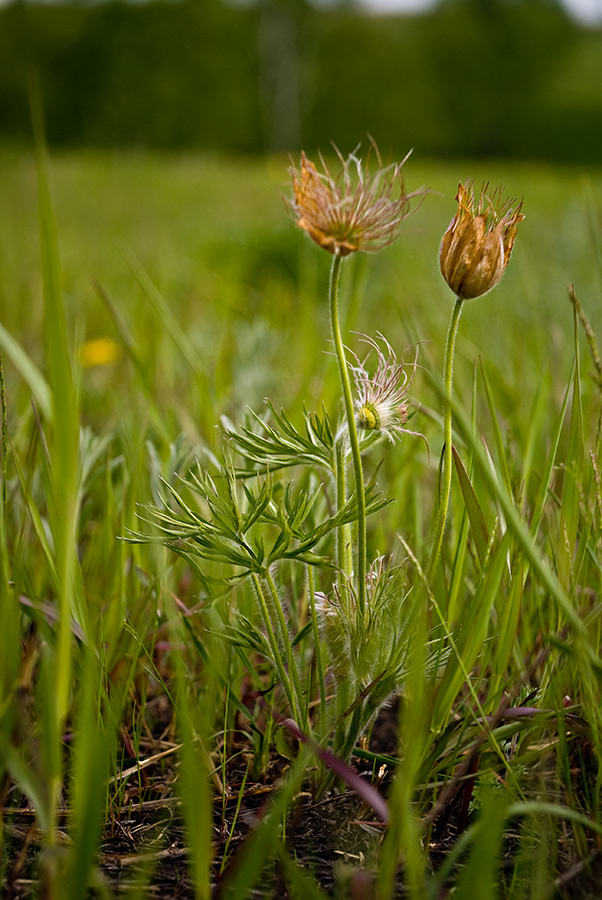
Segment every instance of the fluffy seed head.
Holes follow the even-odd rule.
[[[458,210],[443,237],[440,248],[440,268],[446,282],[460,299],[471,299],[485,294],[498,284],[508,264],[519,224],[524,218],[521,212],[522,201],[513,209],[514,200],[503,200],[500,187],[489,193],[489,183],[484,183],[477,203],[471,184],[459,184],[457,196]]]
[[[332,176],[324,160],[320,155],[321,172],[302,152],[299,170],[293,166],[289,169],[292,179],[294,197],[290,204],[297,221],[297,226],[305,230],[315,243],[334,255],[345,256],[357,251],[374,252],[391,243],[397,236],[401,222],[409,213],[410,199],[423,191],[405,194],[402,172],[403,161],[383,168],[377,148],[373,146],[380,168],[370,175],[361,160],[353,153],[346,159],[334,148],[342,164],[342,171],[336,179]]]

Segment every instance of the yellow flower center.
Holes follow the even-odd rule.
[[[380,422],[380,417],[372,404],[366,404],[359,409],[358,416],[358,421],[359,427],[369,430],[375,430],[379,428]]]

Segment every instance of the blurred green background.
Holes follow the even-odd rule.
[[[345,155],[372,133],[387,160],[415,150],[405,169],[408,191],[427,185],[431,191],[416,214],[404,223],[402,239],[381,255],[348,263],[343,286],[346,328],[372,334],[381,329],[398,350],[421,340],[420,363],[439,372],[452,297],[439,273],[436,251],[455,209],[454,194],[461,179],[502,183],[509,197],[524,198],[526,218],[508,272],[493,298],[471,306],[463,324],[456,380],[462,394],[470,396],[473,359],[483,354],[527,416],[533,386],[550,366],[560,403],[573,352],[572,315],[565,288],[573,281],[597,329],[602,326],[602,166],[602,29],[581,25],[558,3],[542,0],[447,0],[418,15],[369,15],[350,4],[311,5],[303,0],[163,0],[66,4],[17,1],[0,5],[0,173],[0,320],[36,363],[43,366],[42,330],[43,308],[39,260],[37,194],[29,109],[29,87],[37,72],[51,152],[51,181],[65,295],[75,349],[101,337],[135,348],[136,366],[128,366],[126,352],[109,365],[84,364],[82,399],[85,421],[96,429],[110,428],[122,419],[124,396],[140,406],[140,391],[161,409],[167,433],[186,432],[192,441],[215,442],[216,412],[239,418],[247,404],[259,408],[267,395],[291,409],[323,399],[336,412],[338,379],[326,346],[329,330],[325,297],[330,259],[294,227],[281,196],[290,194],[288,153],[328,151],[333,139]],[[11,366],[6,369],[12,400],[25,409],[30,397]],[[191,346],[182,352],[182,333]]]
[[[411,146],[421,158],[491,157],[586,163],[602,162],[602,28],[582,25],[555,0],[444,0],[423,13],[410,15],[371,15],[348,1],[317,6],[303,0],[153,0],[146,2],[33,3],[16,0],[0,5],[0,127],[3,138],[20,142],[30,140],[28,82],[32,71],[40,75],[49,141],[56,147],[95,147],[185,149],[248,154],[284,150],[327,148],[331,139],[347,152],[369,132],[387,152],[405,153]]]

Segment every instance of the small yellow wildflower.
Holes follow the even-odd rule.
[[[109,366],[116,362],[120,354],[121,350],[120,346],[113,340],[109,338],[99,338],[87,341],[80,347],[80,360],[82,368],[90,368],[98,366]]]

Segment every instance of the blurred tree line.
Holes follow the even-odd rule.
[[[56,146],[98,146],[217,150],[250,153],[284,149],[327,147],[332,139],[347,151],[369,131],[385,147],[401,152],[412,146],[423,156],[504,156],[582,162],[602,161],[602,30],[577,26],[554,0],[445,0],[430,14],[407,16],[370,16],[355,10],[351,2],[320,9],[303,0],[260,0],[235,3],[222,0],[171,0],[40,3],[15,0],[0,8],[0,132],[4,140],[30,141],[28,75],[37,71],[41,83],[49,140]]]

